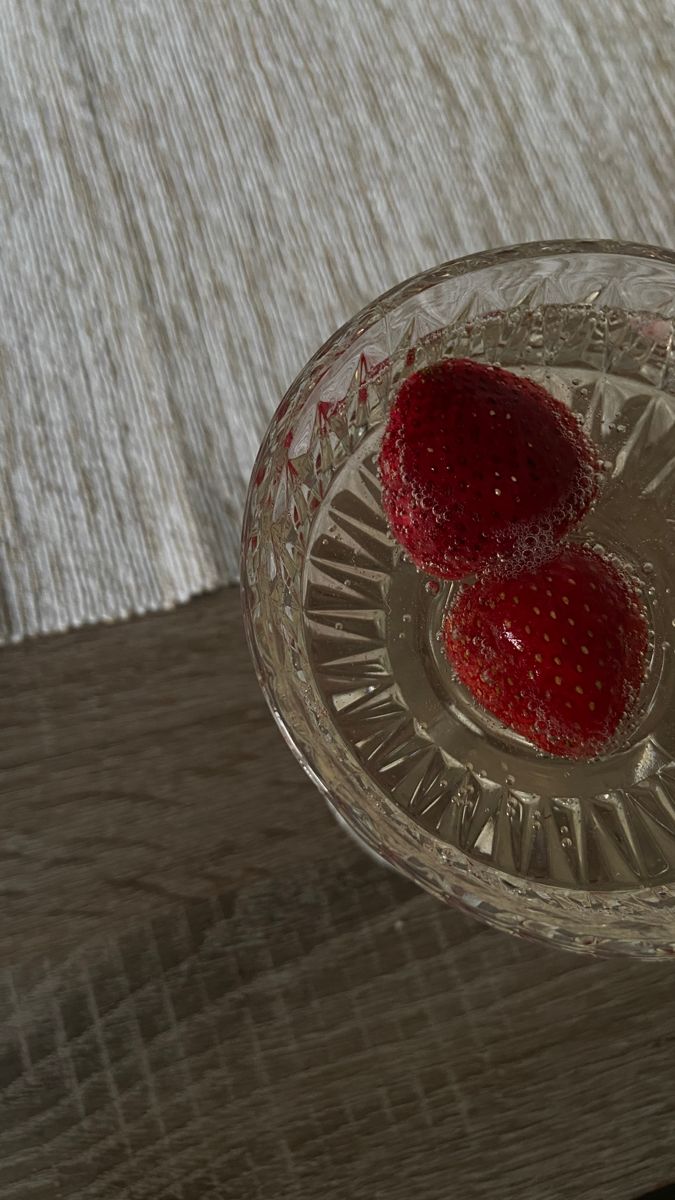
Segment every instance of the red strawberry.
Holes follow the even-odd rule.
[[[512,569],[553,554],[558,540],[582,519],[596,495],[599,464],[593,447],[568,408],[536,383],[501,369],[462,359],[441,361],[407,378],[398,393],[391,408],[379,458],[383,505],[393,534],[417,565],[435,575],[456,580],[478,570],[497,554]]]
[[[447,655],[460,680],[468,687],[480,704],[507,725],[551,753],[572,758],[592,757],[601,751],[635,703],[643,677],[648,638],[647,624],[637,589],[617,566],[590,550],[579,546],[566,546],[553,561],[508,579],[487,577],[464,589],[445,617],[443,633]]]

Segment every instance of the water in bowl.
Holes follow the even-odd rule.
[[[311,526],[304,570],[302,614],[306,650],[334,729],[351,757],[417,824],[480,862],[530,881],[603,892],[671,882],[675,876],[675,538],[675,384],[669,352],[673,335],[672,323],[650,314],[552,304],[532,311],[514,310],[491,314],[469,325],[441,329],[355,383],[348,395],[323,414],[323,455],[332,462],[331,484]],[[531,376],[572,408],[599,449],[604,466],[600,498],[574,537],[618,556],[637,575],[647,607],[652,634],[648,669],[639,707],[615,748],[594,761],[574,762],[544,754],[480,708],[452,674],[439,639],[442,614],[457,586],[418,573],[390,536],[381,508],[376,458],[388,406],[401,380],[409,373],[447,355],[466,356]]]

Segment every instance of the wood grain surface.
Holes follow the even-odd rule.
[[[25,644],[0,653],[2,709],[1,766],[0,1195],[12,1200],[67,1198],[294,1200],[433,1200],[482,1198],[627,1200],[674,1179],[672,1056],[675,1051],[675,976],[669,966],[587,960],[508,938],[441,906],[365,858],[340,832],[273,727],[249,665],[234,591],[225,591],[166,615]]]

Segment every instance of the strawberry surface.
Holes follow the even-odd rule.
[[[569,545],[552,561],[508,579],[487,577],[463,589],[444,619],[443,635],[446,653],[458,676],[482,706],[507,725],[550,753],[573,758],[595,757],[605,747],[635,704],[643,679],[648,642],[648,627],[638,591],[629,578],[612,562],[585,547]]]
[[[586,513],[596,495],[599,465],[594,448],[567,407],[534,382],[501,369],[463,359],[441,361],[407,378],[391,406],[379,458],[383,505],[392,533],[419,567],[442,578],[457,579],[480,570],[496,556],[506,570],[516,570],[526,562],[541,561],[555,552],[556,544]]]

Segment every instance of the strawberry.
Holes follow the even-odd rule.
[[[392,404],[379,456],[383,506],[393,534],[416,564],[437,577],[456,579],[481,570],[496,555],[508,570],[553,554],[558,540],[582,519],[596,495],[599,465],[595,451],[570,410],[535,382],[498,368],[463,359],[441,361],[407,378]]]
[[[636,587],[615,564],[585,547],[568,545],[549,563],[507,579],[487,576],[463,590],[444,618],[443,635],[447,655],[460,681],[466,685],[480,704],[503,722],[548,752],[576,759],[595,756],[605,747],[636,702],[643,678],[649,631]]]

